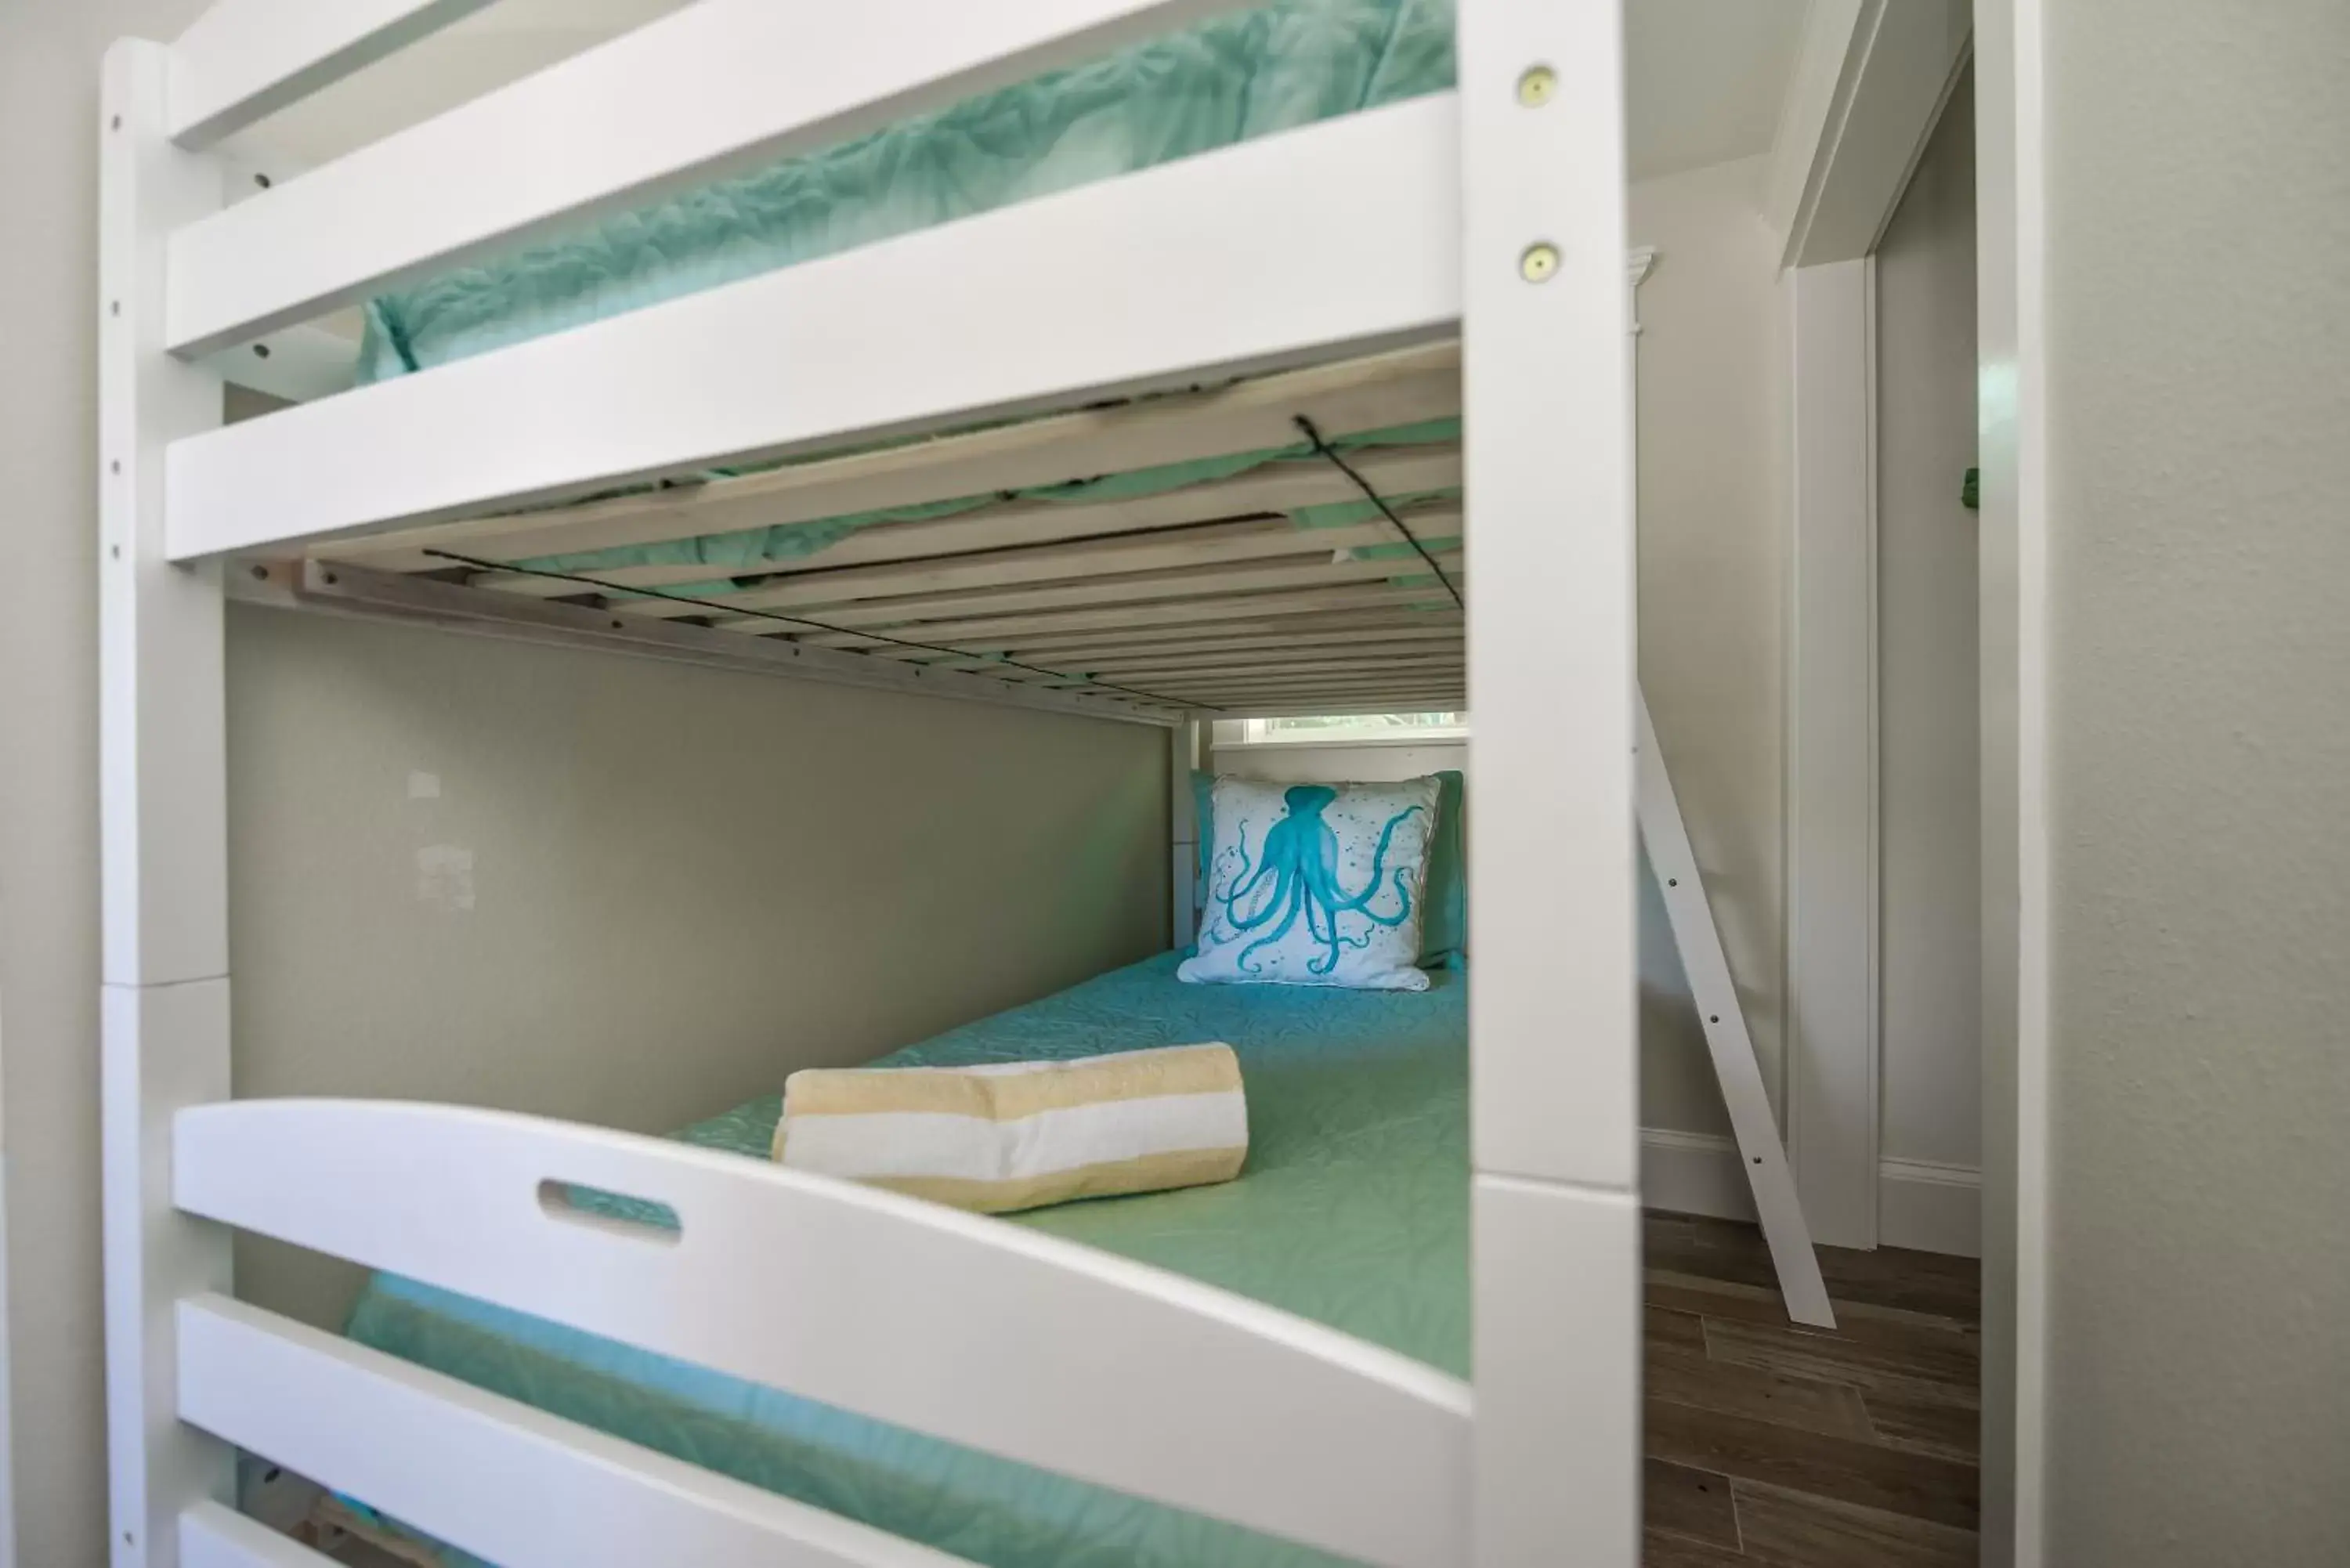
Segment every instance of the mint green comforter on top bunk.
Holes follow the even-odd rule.
[[[602,222],[579,234],[441,276],[371,302],[359,375],[367,381],[411,371],[812,258],[1268,134],[1451,87],[1454,76],[1451,0],[1276,0],[887,128],[866,137]]]
[[[883,130],[865,138],[601,223],[584,233],[373,300],[359,372],[363,381],[410,372],[743,277],[1067,188],[1450,87],[1453,78],[1451,0],[1278,0]],[[813,556],[865,526],[954,514],[1013,498],[990,493],[859,514],[639,545],[536,556],[506,563],[520,569],[589,575],[643,566],[709,565],[712,579],[667,589],[687,597],[729,591],[729,578]],[[1019,500],[1095,501],[1152,493],[1310,455],[1303,444],[1024,490]],[[1460,423],[1452,420],[1375,432],[1345,432],[1333,443],[1345,448],[1457,441]],[[1434,578],[1412,569],[1408,544],[1357,551],[1399,560],[1398,585],[1429,587],[1430,608],[1446,602]],[[1347,524],[1370,514],[1365,503],[1295,513],[1299,527]],[[1451,548],[1458,538],[1429,535],[1430,548]]]
[[[1243,1176],[1231,1184],[1035,1210],[1010,1220],[1262,1299],[1466,1377],[1469,1365],[1466,972],[1439,972],[1426,993],[1179,984],[1169,953],[898,1052],[880,1064],[936,1065],[1051,1058],[1212,1040],[1233,1044],[1246,1081],[1252,1146]],[[355,1307],[347,1332],[361,1343],[718,1471],[996,1568],[1323,1568],[1328,1555],[956,1446],[400,1278],[378,1276]],[[684,1140],[764,1158],[781,1106],[771,1095],[683,1131]]]

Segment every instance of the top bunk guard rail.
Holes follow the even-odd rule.
[[[200,151],[491,5],[494,0],[217,0],[173,43],[165,124],[170,140],[189,151]]]
[[[362,299],[390,286],[613,209],[828,145],[1191,23],[1242,0],[1023,0],[1016,5],[973,5],[968,0],[872,0],[826,8],[819,26],[805,6],[765,0],[703,0],[192,223],[172,235],[166,337],[172,352],[196,357]],[[242,0],[190,31],[206,45],[174,84],[174,98],[216,124],[237,112],[208,108],[231,75],[213,44],[231,29],[257,47],[274,26],[331,46],[342,30],[301,19],[315,12],[408,12],[368,37],[376,42],[479,5],[322,5],[319,0]],[[298,96],[304,76],[281,69],[255,101]],[[359,49],[327,52],[317,75]]]
[[[965,1445],[1388,1568],[1460,1564],[1467,1537],[1470,1394],[1463,1383],[1414,1360],[1233,1293],[1053,1236],[884,1191],[667,1141],[505,1113],[386,1102],[257,1099],[201,1106],[177,1113],[172,1148],[174,1203],[185,1211],[398,1273]],[[566,1207],[556,1184],[622,1194],[669,1206],[679,1228],[639,1226]]]
[[[166,549],[178,561],[579,495],[602,487],[1287,368],[1428,340],[1451,332],[1461,315],[1457,100],[1448,92],[1342,117],[762,275],[174,442],[168,455]]]

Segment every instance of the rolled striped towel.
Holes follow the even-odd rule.
[[[981,1212],[1005,1212],[1071,1200],[1226,1181],[1239,1175],[1247,1153],[1248,1131],[1244,1093],[1236,1054],[1228,1044],[1214,1043],[1106,1054],[1073,1060],[1010,1063],[951,1068],[808,1069],[789,1075],[771,1155],[786,1167],[848,1179]]]

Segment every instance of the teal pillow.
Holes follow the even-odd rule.
[[[1435,833],[1429,848],[1419,965],[1424,968],[1460,968],[1465,961],[1467,917],[1465,805],[1465,777],[1458,769],[1437,772],[1440,788]],[[1193,905],[1197,910],[1206,907],[1213,839],[1213,774],[1193,769],[1191,774],[1197,838]]]

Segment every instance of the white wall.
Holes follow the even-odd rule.
[[[1960,84],[1876,252],[1877,566],[1881,1062],[1880,1234],[1887,1244],[1975,1251],[1981,1140],[1981,857],[1976,515],[1960,502],[1962,474],[1976,463],[1974,135],[1971,85]]]
[[[1639,670],[1775,1104],[1783,1085],[1783,608],[1786,585],[1784,327],[1776,276],[1777,244],[1755,210],[1765,160],[1752,159],[1634,184],[1629,191],[1631,241],[1658,247],[1660,259],[1639,292]],[[1642,1118],[1645,1125],[1727,1137],[1728,1126],[1660,906],[1644,884],[1642,928]]]
[[[2047,151],[2050,996],[2047,1563],[2162,1568],[2350,1563],[2350,8],[2334,0],[2157,8],[2118,0],[2045,5]]]

